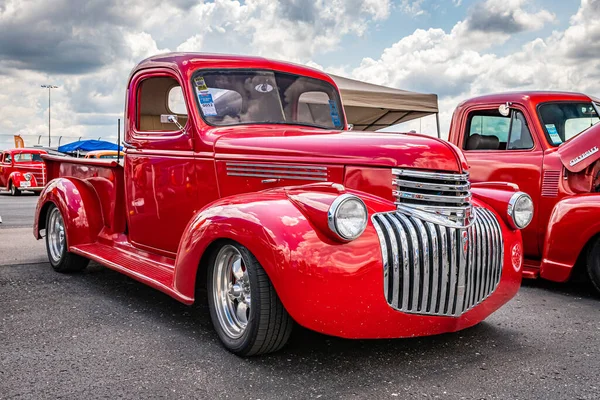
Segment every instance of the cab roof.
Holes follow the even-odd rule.
[[[0,152],[7,152],[12,154],[10,155],[17,153],[21,153],[42,154],[46,154],[47,152],[46,150],[27,148],[11,148],[13,149],[0,150]]]
[[[200,68],[232,68],[267,69],[307,76],[327,81],[335,86],[335,84],[331,77],[325,73],[316,69],[297,64],[287,62],[271,60],[263,57],[220,54],[173,52],[153,56],[141,61],[132,71],[132,76],[143,69],[164,67],[173,69],[180,72],[184,78],[188,78],[196,70]]]
[[[510,92],[491,94],[475,97],[461,103],[461,106],[465,106],[474,104],[495,103],[515,102],[528,103],[534,106],[540,103],[555,101],[581,101],[588,102],[592,101],[596,102],[600,102],[600,100],[596,98],[580,93],[574,92],[548,91],[518,91],[514,92]]]

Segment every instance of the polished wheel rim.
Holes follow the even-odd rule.
[[[53,262],[59,262],[64,251],[65,241],[65,235],[64,222],[59,210],[55,207],[51,212],[49,219],[47,230],[49,252]]]
[[[13,196],[16,192],[16,188],[14,184],[15,183],[11,183],[11,193]]]
[[[248,273],[238,249],[231,245],[226,245],[218,252],[215,262],[215,270],[213,276],[213,295],[217,316],[221,326],[227,335],[231,338],[236,339],[242,336],[247,326],[248,320],[250,314],[251,298],[250,283]]]

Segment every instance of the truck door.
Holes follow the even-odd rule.
[[[10,175],[11,171],[11,157],[10,153],[6,152],[4,154],[0,154],[0,187],[4,187],[7,186],[8,175]]]
[[[518,185],[520,189],[530,195],[537,210],[539,203],[539,197],[541,189],[542,175],[543,151],[540,143],[531,131],[532,123],[525,110],[518,107],[512,108],[507,116],[501,115],[498,109],[499,104],[483,108],[472,109],[464,115],[461,124],[463,128],[462,141],[462,146],[470,166],[470,176],[472,182],[500,181],[507,182],[512,182]],[[527,258],[539,258],[540,252],[537,233],[538,227],[536,214],[530,225],[522,231],[524,244],[524,253]]]
[[[198,189],[193,148],[193,131],[187,124],[187,111],[183,97],[180,81],[168,70],[153,70],[133,77],[128,96],[125,153],[125,193],[129,239],[135,245],[141,248],[175,256],[182,233],[197,208]],[[176,116],[177,123],[167,121],[169,116]]]

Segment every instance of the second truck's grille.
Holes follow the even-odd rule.
[[[447,316],[459,316],[487,298],[496,288],[501,278],[503,259],[503,242],[501,228],[493,213],[483,208],[475,207],[475,222],[467,228],[454,228],[437,225],[413,216],[407,216],[400,212],[377,213],[372,216],[372,221],[379,237],[384,264],[383,289],[387,301],[393,308],[403,312],[419,314]]]

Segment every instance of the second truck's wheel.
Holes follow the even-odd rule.
[[[20,190],[15,186],[14,182],[11,182],[10,188],[10,192],[12,196],[16,196],[20,195]]]
[[[208,297],[210,313],[213,325],[225,347],[230,351],[241,356],[249,356],[277,351],[285,345],[291,333],[293,322],[277,295],[266,273],[256,259],[245,247],[233,242],[227,242],[214,251],[208,263]]]
[[[587,259],[587,272],[590,279],[597,292],[600,293],[600,239],[599,237],[592,245],[588,254]]]
[[[59,209],[53,203],[47,212],[46,221],[46,245],[48,257],[51,265],[56,272],[75,272],[85,269],[90,260],[68,251],[66,232],[63,218]]]

